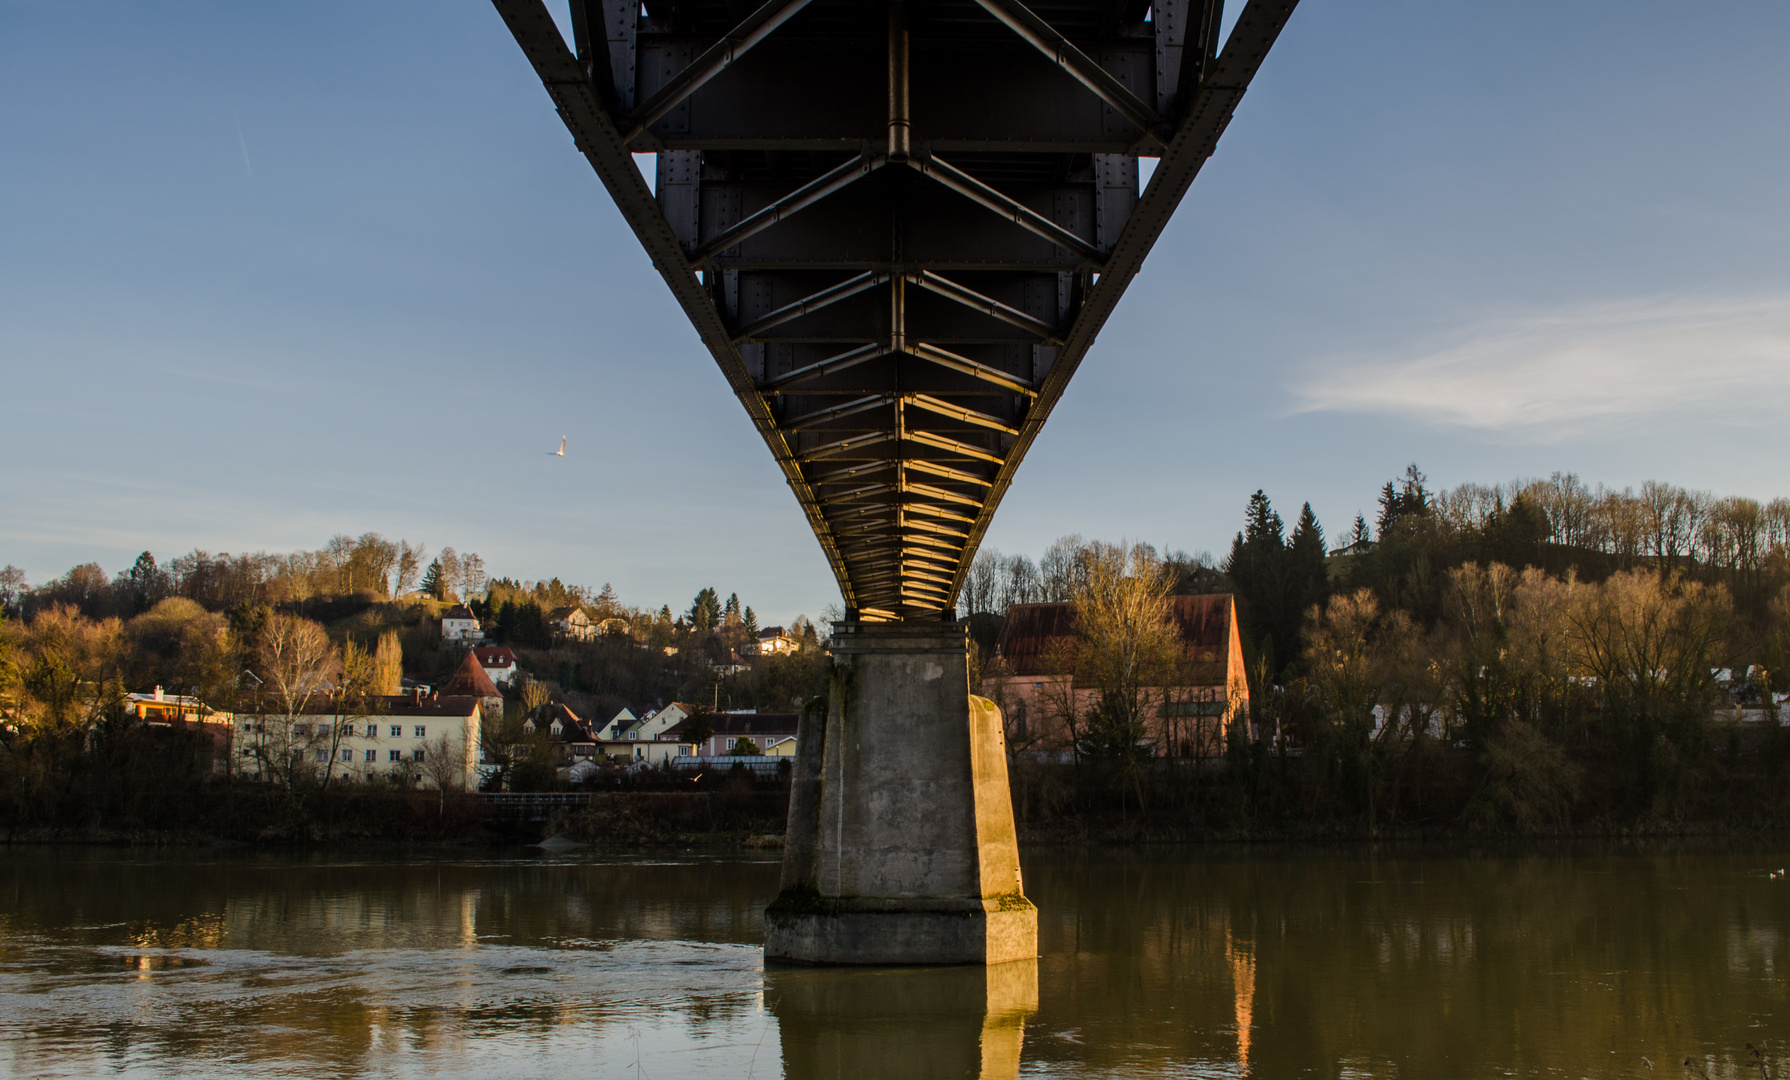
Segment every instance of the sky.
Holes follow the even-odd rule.
[[[83,561],[122,571],[142,552],[291,550],[366,531],[482,554],[494,574],[616,588],[625,603],[683,608],[704,585],[738,594],[768,622],[818,612],[839,597],[819,548],[766,449],[597,181],[493,8],[480,0],[362,0],[281,4],[0,0],[0,557],[40,583]],[[1619,488],[1654,478],[1728,495],[1790,496],[1790,6],[1770,0],[1669,5],[1641,0],[1304,0],[1220,144],[1035,443],[985,542],[1032,555],[1069,532],[1222,555],[1257,487],[1291,520],[1304,500],[1336,536],[1412,461],[1439,487],[1569,472]]]

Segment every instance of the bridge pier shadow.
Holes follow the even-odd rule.
[[[785,1076],[790,1080],[922,1080],[968,1078],[976,1080],[1010,1080],[1018,1074],[1025,1024],[1038,1006],[1038,974],[1036,958],[993,965],[913,968],[766,967],[766,1004],[779,1021]]]

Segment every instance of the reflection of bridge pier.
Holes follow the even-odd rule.
[[[982,1080],[1009,1080],[1017,1075],[1026,1021],[1038,1008],[1037,962],[1032,959],[982,967],[841,970],[804,968],[774,969],[766,974],[766,1001],[779,1022],[785,1076],[792,1080],[931,1080],[938,1077],[976,1077]]]
[[[989,701],[967,694],[966,630],[960,625],[935,623],[837,623],[833,645],[835,661],[826,713],[805,712],[799,737],[781,894],[766,914],[766,957],[814,963],[995,963],[1036,957],[1037,913],[1022,891],[1000,713]]]

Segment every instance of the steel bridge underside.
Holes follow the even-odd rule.
[[[1249,0],[1219,53],[1220,0],[833,0],[646,0],[572,0],[570,47],[540,0],[493,0],[572,133],[753,420],[795,493],[836,575],[850,618],[872,621],[950,618],[969,563],[1032,440],[1217,141],[1297,0]],[[649,186],[630,155],[656,154],[656,183]],[[1139,186],[1139,157],[1159,159],[1147,185]]]

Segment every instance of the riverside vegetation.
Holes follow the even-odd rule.
[[[1291,532],[1259,491],[1225,560],[1065,537],[1037,562],[984,549],[967,575],[962,600],[979,673],[1012,603],[1069,599],[1081,610],[1075,682],[1098,692],[1067,743],[1041,746],[1010,730],[1015,809],[1031,838],[1174,838],[1458,832],[1519,834],[1772,830],[1790,823],[1785,777],[1790,741],[1777,712],[1790,675],[1790,502],[1723,499],[1651,482],[1638,493],[1591,489],[1573,477],[1435,492],[1415,467],[1383,488],[1376,522],[1360,517],[1334,552],[1307,504]],[[218,835],[245,839],[456,838],[503,827],[473,800],[301,773],[275,787],[234,778],[204,731],[151,730],[126,719],[123,692],[161,684],[233,711],[246,695],[242,674],[267,663],[268,628],[307,624],[328,639],[314,662],[338,684],[392,693],[403,679],[440,681],[458,658],[438,640],[441,610],[463,597],[529,673],[484,735],[512,791],[563,788],[542,753],[514,755],[527,709],[557,700],[590,717],[655,699],[788,711],[824,689],[827,660],[816,625],[804,617],[791,628],[802,648],[720,676],[712,668],[758,632],[753,609],[705,588],[684,613],[623,606],[612,591],[486,577],[482,559],[366,535],[291,555],[187,555],[162,567],[147,553],[115,577],[90,564],[32,589],[12,567],[0,573],[0,826],[16,835]],[[637,793],[556,823],[584,837],[659,841],[759,833],[778,819],[782,783],[716,775],[699,780],[606,770],[591,785]],[[1165,623],[1168,597],[1195,591],[1237,595],[1250,693],[1247,715],[1193,752],[1165,734],[1151,688],[1174,684],[1179,657]],[[548,613],[578,604],[606,631],[590,642],[555,641]]]

